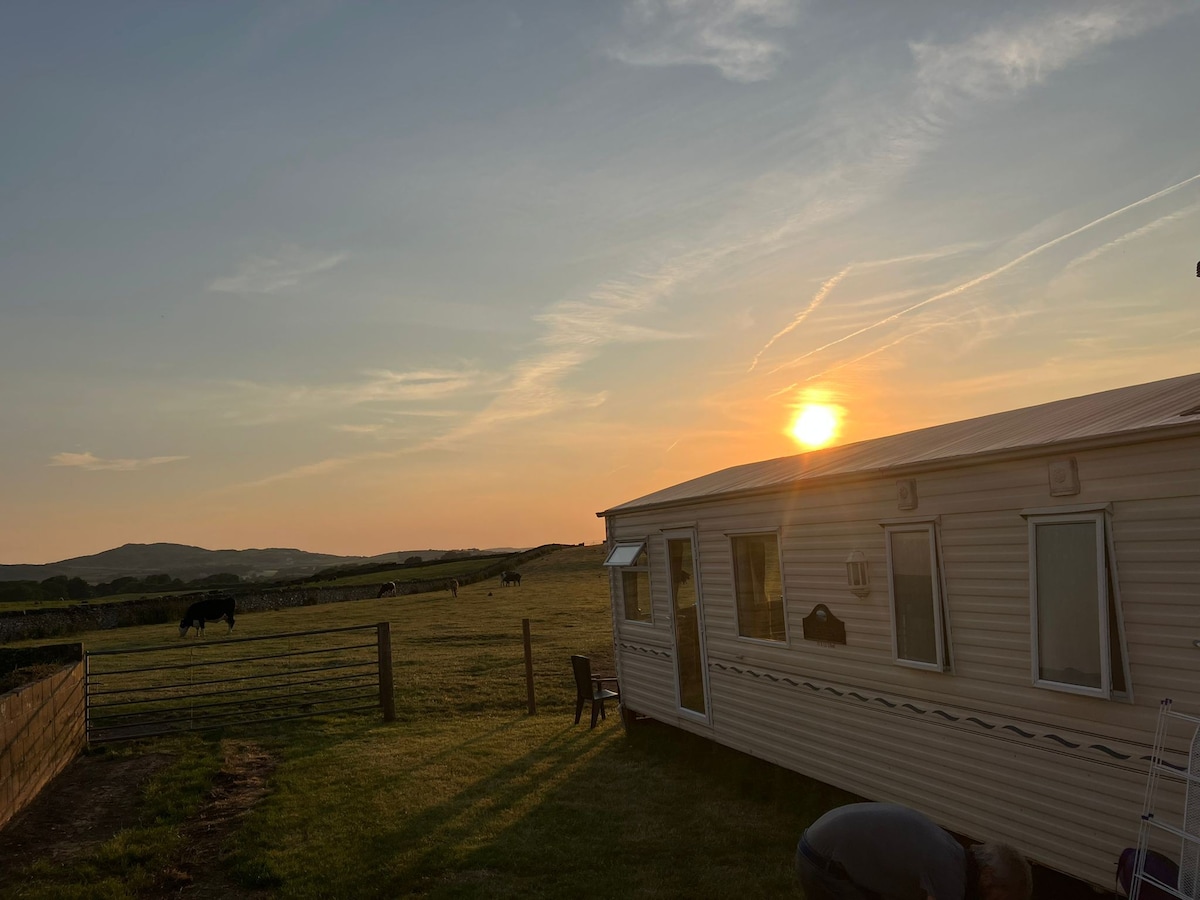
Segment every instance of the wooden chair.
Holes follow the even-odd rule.
[[[574,654],[571,659],[577,690],[575,724],[579,723],[582,711],[586,702],[591,702],[591,729],[596,726],[598,717],[605,718],[604,702],[609,699],[619,699],[619,689],[616,676],[598,676],[592,674],[590,658]],[[617,690],[604,689],[604,684],[611,682]]]

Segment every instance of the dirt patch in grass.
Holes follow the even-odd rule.
[[[63,664],[36,664],[19,668],[0,676],[0,694],[7,693],[27,684],[42,680],[55,674],[63,668]]]
[[[83,856],[123,831],[138,826],[140,807],[147,782],[175,759],[171,754],[153,753],[140,756],[80,756],[46,787],[36,799],[0,831],[0,872],[17,872],[42,859],[62,864]],[[243,889],[229,877],[230,838],[250,810],[267,794],[267,780],[276,767],[276,759],[256,743],[228,741],[222,743],[223,764],[198,811],[179,826],[181,841],[175,857],[158,874],[145,897],[240,898],[262,897],[262,893]]]
[[[245,890],[230,879],[228,861],[232,850],[228,840],[252,808],[267,795],[267,782],[277,763],[276,759],[258,744],[251,742],[224,741],[222,745],[224,762],[204,803],[196,815],[184,823],[180,830],[182,841],[179,857],[161,873],[152,896],[207,898],[247,898],[264,896],[264,892]]]
[[[40,858],[59,860],[67,859],[110,839],[123,829],[137,825],[139,800],[146,782],[172,760],[168,754],[153,754],[139,757],[80,756],[75,759],[23,810],[14,817],[0,833],[0,871],[15,871]]]

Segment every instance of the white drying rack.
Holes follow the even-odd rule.
[[[1200,717],[1172,711],[1170,699],[1164,699],[1160,706],[1136,851],[1134,874],[1130,886],[1130,900],[1138,900],[1142,884],[1150,885],[1169,896],[1185,900],[1200,900]],[[1145,872],[1145,862],[1152,832],[1157,830],[1178,837],[1181,842],[1178,885],[1169,885]],[[1182,823],[1176,825],[1156,817],[1158,782],[1162,776],[1185,783],[1185,799]],[[1169,728],[1172,722],[1184,723],[1193,730],[1186,768],[1171,765],[1163,759]]]

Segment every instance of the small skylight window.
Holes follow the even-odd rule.
[[[645,546],[645,541],[630,543],[617,543],[605,561],[603,565],[614,567],[625,567],[633,565]]]

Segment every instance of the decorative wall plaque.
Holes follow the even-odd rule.
[[[902,510],[911,510],[917,508],[918,503],[915,478],[907,480],[901,480],[897,482],[897,490],[898,508]]]
[[[835,617],[825,604],[817,604],[811,613],[802,620],[804,640],[841,644],[846,644],[846,632],[844,623]]]
[[[1076,459],[1072,456],[1067,458],[1050,462],[1048,468],[1050,496],[1071,496],[1080,493],[1080,486]]]

